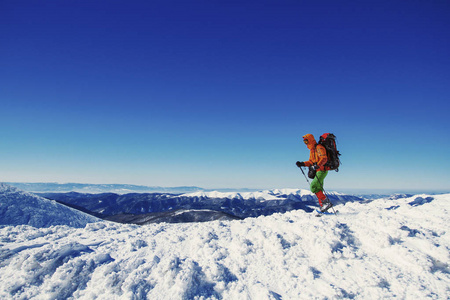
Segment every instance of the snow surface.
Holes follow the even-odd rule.
[[[75,227],[85,227],[87,223],[100,221],[92,216],[50,200],[25,192],[19,190],[6,184],[0,183],[0,225],[29,225],[37,227],[48,227],[54,225],[67,225]]]
[[[171,224],[165,223],[142,226],[120,224],[103,221],[87,224],[83,229],[64,225],[41,228],[23,225],[13,226],[0,226],[0,299],[222,299],[392,299],[450,299],[450,269],[448,264],[450,244],[448,217],[450,194],[432,196],[424,195],[398,199],[380,199],[366,203],[351,202],[335,206],[341,213],[320,218],[301,210],[236,221],[217,221],[202,223]]]

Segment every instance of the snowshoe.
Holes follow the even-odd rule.
[[[323,203],[322,207],[321,207],[320,211],[323,213],[327,212],[333,205],[327,198],[328,201]]]

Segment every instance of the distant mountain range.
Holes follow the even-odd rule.
[[[118,194],[137,193],[164,193],[181,194],[199,192],[216,192],[227,193],[238,192],[242,193],[257,192],[261,189],[255,189],[243,188],[239,189],[233,188],[208,189],[195,186],[182,186],[172,187],[150,186],[126,184],[95,184],[73,183],[51,183],[46,182],[38,183],[12,182],[6,182],[4,183],[17,188],[23,191],[40,193],[53,192],[64,193],[68,192],[89,193],[114,193]],[[357,190],[340,190],[341,192],[367,199],[375,199],[388,197],[394,194],[399,194],[403,197],[405,195],[411,195],[423,193],[432,194],[436,194],[436,192],[430,191],[416,191],[405,193],[406,192],[383,190],[369,190],[365,191]],[[444,193],[444,191],[440,191],[439,193]],[[446,194],[450,191],[445,191]]]
[[[139,224],[146,224],[164,222],[171,223],[242,219],[249,217],[267,216],[276,213],[282,213],[293,210],[303,210],[307,212],[312,212],[318,207],[316,196],[307,190],[297,189],[278,189],[258,191],[245,190],[240,192],[222,191],[210,191],[196,187],[163,188],[170,190],[177,190],[179,193],[159,192],[138,192],[152,187],[128,185],[103,185],[83,184],[15,183],[14,185],[33,191],[35,193],[26,192],[6,184],[0,184],[0,214],[4,223],[0,224],[26,224],[36,226],[49,226],[57,224],[65,224],[75,226],[82,226],[87,222],[99,220],[93,217],[116,222]],[[367,198],[333,192],[327,192],[328,197],[336,205],[351,202],[369,202],[377,195],[371,195]],[[97,191],[102,190],[118,190],[122,193],[109,193],[65,192],[69,190]],[[402,198],[410,195],[391,195],[391,199]],[[35,192],[40,191],[50,190],[53,192]],[[122,192],[132,190],[132,194]],[[189,192],[180,193],[184,190]]]
[[[158,193],[132,193],[119,195],[114,193],[92,194],[72,192],[66,193],[37,193],[41,196],[83,211],[103,219],[126,223],[145,224],[157,222],[173,222],[206,221],[221,219],[240,219],[290,211],[300,209],[311,213],[317,206],[317,201],[310,191],[296,189],[277,189],[257,192],[198,192],[182,194]],[[347,202],[364,202],[365,200],[359,197],[331,192],[327,195],[334,204],[341,204]]]
[[[132,185],[128,184],[94,184],[72,183],[33,183],[11,182],[4,182],[9,185],[18,188],[21,190],[29,192],[68,192],[91,193],[110,193],[123,194],[136,192],[141,193],[151,193],[155,192],[168,193],[188,193],[200,191],[212,191],[210,190],[194,186],[165,187],[155,186]],[[219,191],[237,191],[234,189],[219,189]],[[254,189],[239,189],[238,191],[254,191]]]

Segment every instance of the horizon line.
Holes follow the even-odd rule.
[[[232,191],[244,190],[253,191],[274,190],[276,189],[281,190],[285,189],[308,190],[308,189],[295,187],[271,188],[259,188],[239,187],[207,188],[194,185],[184,185],[170,186],[150,185],[134,184],[124,183],[93,183],[71,182],[34,182],[12,181],[1,181],[2,183],[9,184],[48,184],[65,185],[72,184],[92,186],[105,185],[123,185],[147,188],[158,189],[158,188],[163,189],[191,188],[206,191],[219,191],[223,190]],[[374,192],[393,193],[418,193],[423,192],[446,193],[450,193],[450,189],[440,188],[433,189],[431,188],[387,188],[379,187],[375,188],[371,187],[363,188],[353,188],[329,187],[324,191],[351,191],[354,193],[360,192],[370,193]]]

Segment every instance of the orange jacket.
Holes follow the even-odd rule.
[[[307,167],[311,166],[316,163],[319,166],[318,171],[325,171],[328,169],[323,166],[326,164],[327,160],[327,156],[326,149],[321,145],[317,144],[316,140],[312,134],[306,134],[303,138],[304,142],[305,140],[307,141],[306,146],[307,144],[308,149],[310,149],[310,156],[309,160],[304,162]]]

